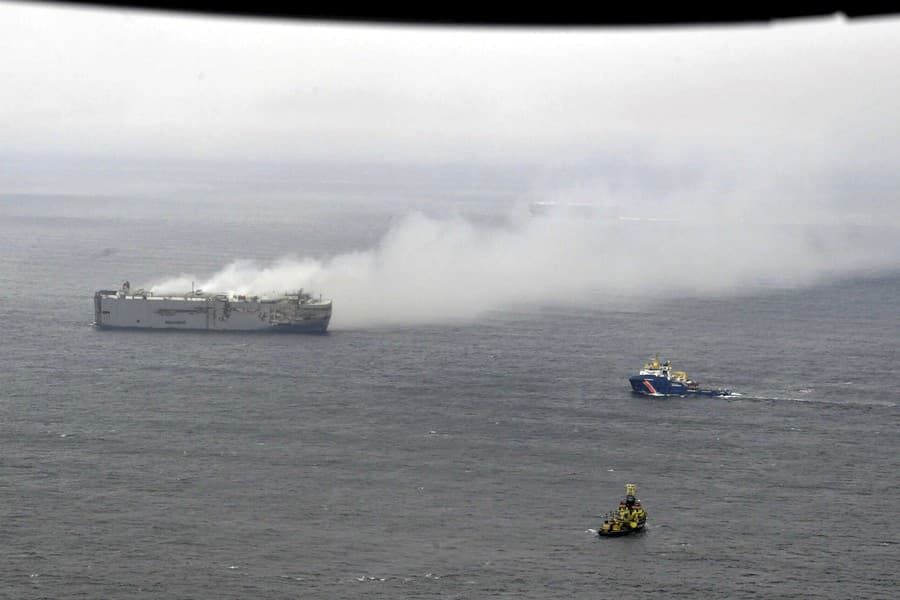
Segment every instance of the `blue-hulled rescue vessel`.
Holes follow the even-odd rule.
[[[660,364],[658,354],[640,370],[638,375],[630,376],[630,382],[634,393],[643,395],[660,397],[669,396],[686,396],[691,395],[714,396],[727,396],[732,394],[731,390],[723,389],[702,389],[698,383],[688,378],[686,372],[673,370],[670,360]]]

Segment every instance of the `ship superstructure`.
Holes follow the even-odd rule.
[[[270,331],[312,333],[325,333],[332,315],[332,302],[316,298],[302,290],[276,297],[266,297],[204,292],[197,290],[181,294],[158,294],[142,289],[132,290],[127,280],[119,290],[98,290],[94,295],[95,326],[102,328],[129,328],[239,331]]]

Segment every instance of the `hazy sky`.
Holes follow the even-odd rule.
[[[894,172],[900,157],[900,18],[846,22],[838,17],[776,24],[696,28],[564,29],[545,30],[351,25],[227,18],[0,2],[0,155],[59,154],[212,159],[382,161],[438,163],[455,162],[567,164],[599,152],[638,150],[661,162],[682,161],[687,157],[760,170],[783,166],[811,172],[837,163]]]
[[[185,291],[193,280],[210,290],[266,291],[303,285],[336,300],[336,326],[473,318],[477,312],[520,302],[596,302],[598,295],[639,297],[662,287],[646,270],[665,275],[665,288],[676,295],[730,293],[760,285],[801,285],[828,276],[898,268],[900,253],[900,18],[848,21],[836,17],[765,25],[664,28],[509,29],[347,25],[0,3],[0,191],[33,190],[57,181],[51,173],[25,174],[46,161],[80,159],[104,165],[168,162],[176,165],[223,161],[240,164],[392,163],[399,179],[414,166],[465,164],[519,169],[532,200],[585,201],[616,206],[624,216],[675,218],[708,227],[702,231],[675,225],[668,229],[561,218],[514,220],[503,226],[483,226],[463,219],[407,214],[372,248],[319,259],[274,255],[268,265],[224,258],[220,273],[176,275],[163,282],[136,281],[160,290]],[[86,194],[108,192],[119,182],[69,166],[64,176],[78,183],[61,189]],[[221,166],[220,189],[238,181],[249,199],[265,194],[266,181]],[[156,190],[168,177],[144,177],[125,192]],[[392,290],[391,311],[368,301]],[[437,180],[446,190],[468,182]],[[288,180],[285,193],[303,187]]]

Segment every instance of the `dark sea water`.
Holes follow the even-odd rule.
[[[147,280],[188,272],[210,275],[237,257],[270,260],[291,251],[320,256],[373,246],[389,226],[397,210],[321,202],[287,218],[260,207],[235,212],[212,201],[191,205],[133,200],[7,196],[0,200],[0,543],[0,598],[896,598],[900,568],[900,413],[896,374],[900,334],[900,273],[872,273],[801,288],[714,299],[689,298],[631,308],[536,306],[532,309],[496,310],[474,323],[348,330],[337,325],[325,337],[93,330],[92,293],[127,278]],[[627,377],[656,351],[703,382],[731,387],[743,395],[731,398],[651,399],[631,396]],[[632,481],[649,514],[648,531],[634,538],[599,539],[594,531]]]

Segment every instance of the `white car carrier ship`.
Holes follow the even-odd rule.
[[[272,298],[218,293],[205,293],[199,289],[188,293],[155,295],[152,291],[130,289],[127,280],[119,290],[100,290],[94,293],[95,326],[102,328],[134,328],[231,331],[264,331],[310,333],[326,333],[332,312],[332,302],[314,298],[303,291]]]

